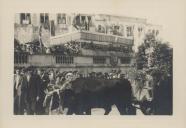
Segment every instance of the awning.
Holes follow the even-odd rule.
[[[133,39],[126,38],[121,36],[112,35],[101,33],[96,32],[80,31],[75,31],[75,32],[64,34],[56,36],[50,38],[51,42],[51,45],[59,45],[72,41],[77,41],[81,40],[94,41],[98,42],[102,43],[101,42],[116,43],[122,44],[133,45]]]

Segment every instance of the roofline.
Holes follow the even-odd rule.
[[[147,26],[154,26],[162,28],[164,26],[157,24],[146,23]]]
[[[113,14],[94,14],[97,15],[103,15],[112,17],[116,17],[126,19],[135,20],[139,20],[144,22],[142,23],[147,23],[147,19],[145,18],[134,17],[128,16],[119,15]]]

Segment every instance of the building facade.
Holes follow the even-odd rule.
[[[45,53],[31,53],[27,51],[26,54],[20,53],[15,52],[15,57],[14,61],[16,66],[31,66],[54,67],[61,67],[62,70],[78,70],[81,72],[88,73],[93,71],[96,72],[102,71],[103,72],[108,72],[114,69],[122,70],[124,72],[128,72],[134,65],[134,61],[133,59],[134,53],[137,49],[137,47],[141,44],[146,33],[153,33],[157,37],[161,37],[162,26],[148,24],[146,19],[130,17],[119,16],[102,14],[79,14],[71,13],[73,14],[59,13],[55,14],[47,13],[18,13],[15,14],[14,35],[14,40],[23,46],[36,42],[40,45],[45,48]],[[70,48],[73,53],[69,54],[62,54],[59,52],[51,52],[53,48],[58,49],[58,51],[65,47]],[[27,50],[27,47],[23,48]]]

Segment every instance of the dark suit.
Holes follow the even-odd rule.
[[[40,84],[39,88],[40,86],[39,91],[39,100],[37,102],[37,107],[36,105],[37,110],[36,114],[42,115],[45,114],[45,108],[43,107],[43,103],[46,95],[44,91],[46,89],[49,82],[49,79],[47,75],[45,74],[41,76],[37,76],[40,78],[38,78],[40,82]]]
[[[27,96],[28,84],[26,77],[23,75],[15,75],[14,78],[14,114],[19,115],[23,115],[24,113],[24,109],[28,108],[27,107],[27,98],[26,100]]]
[[[36,113],[36,109],[37,97],[39,97],[41,82],[41,80],[39,76],[35,74],[32,74],[30,77],[30,78],[28,82],[28,97],[27,101],[28,99],[29,109],[28,114],[32,114],[31,115]]]

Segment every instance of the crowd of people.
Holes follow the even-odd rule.
[[[59,45],[53,46],[49,49],[51,49],[51,53],[55,54],[70,55],[76,55],[81,54],[81,47],[80,43],[75,41],[70,41],[72,42],[68,42],[63,45]]]
[[[53,69],[49,70],[34,68],[30,67],[32,68],[17,68],[15,69],[14,82],[14,114],[19,115],[26,114],[31,115],[36,114],[40,114],[38,115],[49,113],[52,108],[51,107],[55,107],[55,106],[50,106],[50,104],[51,103],[47,101],[52,99],[51,95],[52,96],[54,92],[52,92],[58,90],[62,90],[64,85],[66,85],[65,82],[67,83],[68,82],[70,77],[75,76],[76,72],[70,73],[65,72],[61,73],[57,71],[55,72]],[[49,106],[48,110],[47,108],[46,110],[48,104]]]
[[[81,42],[81,47],[85,49],[95,50],[104,51],[112,51],[121,52],[128,53],[132,51],[132,47],[130,48],[131,47],[122,46],[122,45],[115,47],[117,46],[110,45],[106,45],[96,44],[92,42],[91,43]]]
[[[15,38],[14,43],[14,52],[23,52],[31,54],[39,54],[44,52],[45,54],[47,50],[47,49],[43,47],[42,48],[39,42],[40,41],[35,41],[24,44],[20,44]]]
[[[71,55],[74,54],[81,54],[81,49],[84,49],[98,51],[112,51],[119,52],[128,53],[132,52],[132,47],[128,47],[124,46],[121,45],[116,47],[117,46],[110,45],[106,45],[96,44],[92,42],[89,43],[85,42],[84,42],[73,41],[69,42],[63,45],[57,46],[52,47],[51,50],[52,53],[69,54]]]
[[[16,41],[15,40],[14,47],[14,51],[17,52],[25,52],[31,54],[54,54],[71,55],[77,55],[81,54],[81,49],[84,49],[98,51],[114,51],[119,52],[128,53],[132,52],[132,47],[128,47],[120,45],[120,46],[106,45],[96,44],[92,42],[90,43],[84,42],[72,41],[68,42],[63,45],[57,45],[49,47],[45,47],[38,42],[33,42],[25,44],[21,44]]]
[[[31,115],[35,114],[38,115],[50,114],[52,110],[57,108],[59,109],[59,113],[63,113],[63,110],[60,102],[61,102],[60,92],[67,88],[71,88],[70,80],[71,81],[72,81],[78,78],[84,78],[89,77],[99,79],[115,79],[120,78],[121,72],[120,70],[113,70],[110,72],[103,73],[101,72],[92,72],[86,75],[85,74],[81,74],[77,71],[66,71],[60,72],[59,70],[49,69],[44,69],[32,67],[27,67],[29,68],[15,68],[14,81],[14,114],[17,115],[21,115],[26,114]],[[58,101],[52,101],[52,99],[57,99],[52,97],[57,97]]]

